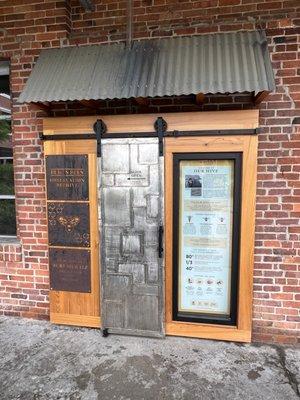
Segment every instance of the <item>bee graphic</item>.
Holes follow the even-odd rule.
[[[57,222],[56,217],[63,212],[63,205],[59,204],[57,205],[53,203],[49,203],[48,206],[49,222],[51,226],[55,226]]]
[[[64,229],[68,232],[72,232],[77,225],[79,224],[80,220],[81,219],[77,216],[65,217],[67,216],[61,216],[58,218],[58,222],[66,228]]]

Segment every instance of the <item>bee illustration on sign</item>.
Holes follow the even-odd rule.
[[[55,226],[57,222],[57,216],[61,214],[63,211],[63,206],[62,204],[50,203],[48,205],[48,217],[49,223],[53,226]]]
[[[58,218],[58,222],[65,227],[65,230],[70,233],[71,232],[73,231],[76,226],[80,223],[80,217],[78,216],[64,217],[66,216],[61,216]]]
[[[72,246],[89,247],[90,243],[90,237],[89,204],[86,203],[56,202],[54,203],[48,203],[48,220],[49,244],[53,246]]]

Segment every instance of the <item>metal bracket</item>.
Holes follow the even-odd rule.
[[[102,119],[97,119],[93,126],[93,129],[96,135],[97,143],[97,156],[100,157],[101,157],[101,137],[105,134],[107,130],[107,126],[106,125]]]
[[[154,124],[154,127],[156,132],[158,136],[159,142],[159,156],[163,156],[163,138],[167,130],[167,123],[162,117],[158,117]]]
[[[108,329],[106,328],[102,328],[102,335],[103,337],[107,337],[109,334]]]
[[[163,257],[163,250],[164,252],[163,245],[163,235],[164,229],[162,225],[159,226],[158,235],[158,257],[161,258]]]

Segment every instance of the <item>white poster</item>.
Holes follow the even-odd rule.
[[[179,226],[179,311],[189,312],[230,315],[230,290],[232,239],[233,199],[233,184],[234,164],[233,160],[199,160],[195,161],[180,161],[180,191]]]

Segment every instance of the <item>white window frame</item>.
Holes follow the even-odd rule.
[[[0,111],[9,113],[7,114],[0,115],[0,119],[3,120],[11,120],[11,117],[10,110],[4,109],[0,107]],[[1,241],[5,241],[11,239],[16,239],[17,237],[17,231],[15,235],[1,235],[0,233],[0,244],[1,242]],[[2,195],[0,192],[0,203],[1,205],[1,200],[14,200],[15,202],[15,195]],[[1,157],[0,158],[0,164],[6,164],[8,160],[12,160],[13,162],[13,157],[5,156]],[[10,98],[10,96],[1,93],[1,95],[5,97]]]
[[[15,202],[15,195],[1,195],[0,193],[0,206],[1,204],[1,200],[14,200]],[[15,235],[1,235],[0,233],[0,243],[2,239],[7,239],[16,238],[17,236],[17,231]]]

